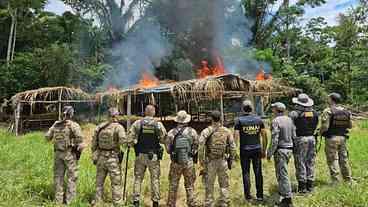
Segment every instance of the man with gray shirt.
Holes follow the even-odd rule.
[[[281,207],[288,207],[292,206],[292,192],[291,185],[288,173],[288,164],[293,152],[293,140],[296,136],[296,129],[292,119],[285,115],[286,107],[283,103],[278,102],[271,105],[275,117],[272,122],[271,133],[271,144],[268,149],[267,155],[267,159],[270,160],[273,155],[274,157],[276,177],[278,182],[278,189],[280,196],[280,202],[278,205]]]

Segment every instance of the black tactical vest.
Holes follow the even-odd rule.
[[[147,154],[151,152],[157,153],[160,149],[160,147],[158,135],[158,126],[157,122],[153,122],[152,124],[145,123],[144,119],[141,122],[141,126],[140,131],[138,137],[138,141],[136,145],[135,146],[135,152],[138,153],[142,153]]]
[[[331,113],[329,129],[327,130],[326,135],[327,137],[334,136],[346,136],[348,132],[348,128],[350,128],[350,112],[344,109],[338,109],[334,107],[330,109],[332,113]]]
[[[260,138],[259,138],[261,130],[261,126],[263,123],[261,118],[257,116],[253,115],[245,115],[247,116],[243,116],[239,117],[240,131],[240,147],[243,148],[248,145],[260,145]]]
[[[307,111],[303,112],[300,112],[299,115],[294,121],[296,128],[296,133],[298,137],[303,136],[313,136],[318,124],[318,113],[314,111]]]

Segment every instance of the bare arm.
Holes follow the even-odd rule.
[[[263,157],[266,154],[268,142],[267,130],[265,129],[261,129],[261,145]]]

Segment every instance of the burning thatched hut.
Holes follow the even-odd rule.
[[[24,129],[49,127],[55,120],[61,119],[61,114],[62,106],[66,104],[87,103],[91,103],[96,102],[91,96],[80,89],[76,88],[58,87],[49,87],[47,88],[43,88],[22,92],[15,95],[11,98],[14,110],[14,130],[17,135],[20,132]]]
[[[157,106],[157,114],[163,121],[170,122],[169,117],[179,110],[183,109],[188,111],[192,116],[192,122],[199,123],[204,123],[209,121],[207,117],[208,111],[216,109],[221,110],[223,123],[227,125],[232,124],[234,118],[240,110],[239,104],[241,100],[246,98],[253,99],[255,103],[259,103],[255,106],[258,110],[258,113],[262,114],[265,106],[269,103],[272,98],[293,95],[296,91],[296,89],[280,84],[280,81],[274,80],[266,80],[258,81],[248,80],[238,75],[230,74],[211,76],[206,77],[206,78],[175,82],[170,81],[157,83],[153,85],[146,86],[141,84],[135,86],[121,91],[115,90],[105,93],[101,93],[98,97],[109,96],[125,113],[129,114],[142,115],[145,105],[150,104]]]

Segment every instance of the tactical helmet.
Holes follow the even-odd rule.
[[[74,113],[74,108],[73,107],[69,105],[70,106],[64,106],[63,108],[63,112],[64,116],[66,116],[73,117]]]
[[[336,102],[334,103],[339,103],[341,101],[342,97],[339,93],[336,93],[334,92],[328,95],[330,99],[331,97],[332,101]]]

